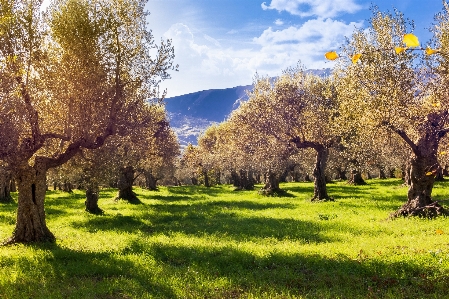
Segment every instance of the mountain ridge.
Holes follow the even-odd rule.
[[[214,89],[204,90],[173,97],[165,98],[165,107],[172,127],[178,136],[182,149],[189,143],[196,145],[198,136],[214,123],[224,122],[232,111],[238,108],[241,103],[248,100],[247,92],[253,89],[253,84],[221,89]],[[329,75],[331,71],[330,69],[311,70],[306,70],[309,73],[324,77]]]

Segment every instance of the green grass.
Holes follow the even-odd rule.
[[[84,212],[84,194],[79,191],[69,194],[58,191],[48,191],[46,203],[47,223],[57,239],[56,243],[6,246],[0,248],[0,298],[349,298],[449,298],[449,226],[447,218],[429,219],[404,219],[388,220],[388,216],[404,202],[407,189],[401,186],[401,180],[369,180],[366,186],[350,186],[342,182],[328,185],[330,195],[336,198],[336,202],[314,203],[308,201],[314,191],[312,183],[288,183],[280,186],[289,192],[283,197],[263,197],[255,191],[233,191],[229,185],[209,188],[187,186],[162,188],[157,192],[135,189],[142,204],[131,204],[113,201],[115,190],[103,190],[99,205],[106,212],[101,217]],[[0,239],[6,239],[13,232],[17,203],[0,204]],[[449,206],[449,182],[435,184],[433,196],[444,205]]]

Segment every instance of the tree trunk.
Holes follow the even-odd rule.
[[[324,146],[317,146],[315,149],[317,153],[315,167],[313,171],[314,181],[314,196],[311,200],[313,201],[318,200],[320,201],[333,200],[327,193],[326,180],[325,171],[329,153],[329,150]]]
[[[390,168],[389,171],[389,178],[395,178],[396,177],[395,174],[395,168]]]
[[[239,174],[234,170],[231,170],[231,180],[234,187],[236,187],[237,191],[239,189],[241,185],[240,180]]]
[[[12,201],[12,198],[10,193],[11,191],[11,181],[12,181],[10,172],[3,169],[0,169],[0,202],[8,202]]]
[[[443,169],[443,176],[449,176],[448,166],[449,167],[448,165],[445,165]]]
[[[307,173],[306,172],[304,179],[305,182],[311,182],[310,175]]]
[[[337,178],[341,180],[347,180],[346,171],[346,170],[339,167],[336,169],[337,173]]]
[[[36,162],[34,167],[24,164],[17,168],[16,177],[18,185],[18,205],[16,226],[12,236],[6,243],[29,242],[55,241],[55,237],[46,226],[44,206],[46,183],[46,167],[40,163]]]
[[[17,192],[17,189],[15,179],[13,176],[10,181],[10,192]]]
[[[444,181],[443,170],[443,168],[439,166],[438,167],[436,171],[435,177],[435,181]]]
[[[435,175],[439,167],[437,161],[436,154],[432,154],[430,156],[416,156],[414,153],[410,161],[409,179],[410,183],[407,197],[407,201],[399,210],[392,214],[393,217],[406,216],[418,216],[431,218],[440,215],[447,215],[447,211],[435,201],[431,200],[431,195],[435,179]]]
[[[204,186],[209,188],[211,185],[210,186],[208,171],[204,169],[202,170],[202,174],[204,178]]]
[[[64,192],[73,193],[72,186],[72,184],[71,183],[66,181],[66,182],[63,183],[63,190]]]
[[[220,170],[216,170],[215,173],[215,180],[217,185],[221,185],[221,172]]]
[[[411,173],[411,169],[410,160],[408,163],[403,166],[402,174],[402,178],[404,181],[404,185],[409,186],[411,185],[411,176],[410,171]]]
[[[146,188],[153,191],[158,191],[157,184],[158,179],[153,175],[151,171],[146,171],[144,172],[145,178],[145,182]]]
[[[270,170],[269,169],[265,176],[265,184],[263,188],[258,192],[265,195],[271,195],[276,193],[283,192],[282,191],[279,186],[279,177],[274,173]]]
[[[126,166],[128,167],[121,168],[118,181],[117,186],[119,190],[116,200],[121,199],[126,200],[132,203],[138,203],[139,201],[132,189],[134,181],[134,177],[135,171],[133,167],[131,166]]]
[[[351,176],[349,180],[348,179],[348,184],[355,185],[364,185],[368,184],[364,181],[360,172],[356,170],[354,170],[351,172]]]
[[[378,166],[379,171],[379,175],[378,178],[381,179],[386,179],[386,175],[384,169],[384,167],[382,166]]]
[[[100,209],[98,205],[99,195],[99,187],[97,184],[89,183],[87,184],[86,185],[86,193],[85,208],[87,212],[94,214],[101,214],[103,213],[102,209]]]

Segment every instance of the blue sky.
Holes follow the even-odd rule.
[[[307,67],[316,69],[332,67],[332,62],[325,61],[323,54],[329,50],[337,49],[344,41],[344,36],[350,36],[355,27],[365,28],[371,15],[370,7],[373,2],[382,12],[396,8],[415,21],[415,32],[424,46],[431,36],[428,30],[432,25],[434,15],[442,10],[442,0],[379,0],[375,1],[355,0],[264,0],[208,0],[149,0],[147,7],[150,12],[149,25],[156,38],[171,38],[175,46],[176,61],[179,65],[179,72],[175,73],[170,80],[163,82],[162,87],[167,88],[169,97],[212,88],[225,88],[241,85],[251,84],[254,74],[274,76],[279,75],[285,68],[296,65],[299,60]]]
[[[172,79],[162,82],[161,87],[168,90],[167,96],[170,97],[207,89],[224,88],[250,84],[256,72],[260,75],[276,76],[288,67],[295,66],[299,61],[308,68],[318,69],[332,67],[334,62],[325,61],[324,52],[331,50],[336,50],[344,41],[345,36],[350,36],[355,27],[365,28],[371,15],[370,7],[373,2],[382,12],[396,8],[407,17],[415,21],[416,28],[414,32],[419,38],[423,46],[432,37],[428,30],[432,25],[434,15],[443,9],[442,0],[376,0],[372,1],[362,0],[148,0],[147,9],[150,13],[148,20],[149,26],[157,40],[171,38],[175,47],[175,62],[179,64],[179,72],[173,73]],[[43,0],[47,3],[51,0]]]

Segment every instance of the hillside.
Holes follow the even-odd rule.
[[[165,100],[167,110],[170,120],[171,125],[177,134],[182,147],[186,146],[189,143],[196,144],[198,135],[215,122],[221,122],[225,120],[234,109],[238,108],[240,102],[247,100],[246,92],[252,88],[252,85],[240,86],[231,88],[207,90],[169,98]]]
[[[196,144],[198,135],[213,123],[221,122],[225,120],[233,110],[238,108],[241,102],[247,100],[247,91],[252,90],[252,85],[246,85],[223,89],[219,89],[205,90],[179,96],[167,98],[165,100],[166,107],[170,120],[171,125],[177,134],[182,147],[186,146],[189,143]],[[321,70],[309,70],[308,72],[321,76],[326,76],[330,74],[330,69],[323,69]]]

